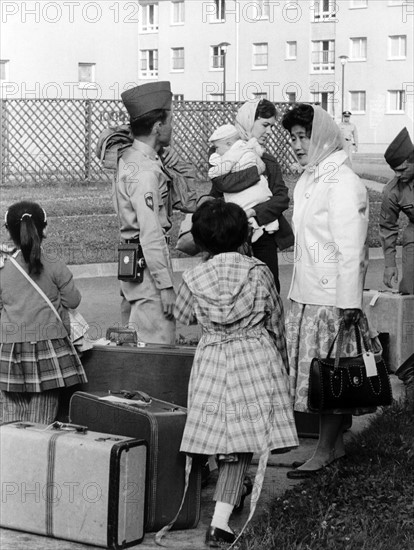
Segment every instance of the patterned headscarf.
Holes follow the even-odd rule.
[[[239,109],[236,116],[235,125],[238,131],[240,136],[244,141],[248,141],[252,136],[252,130],[254,125],[257,107],[261,99],[256,99],[254,100],[245,102]]]

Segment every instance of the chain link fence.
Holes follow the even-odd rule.
[[[112,175],[102,168],[95,152],[99,135],[107,127],[128,123],[128,116],[121,100],[10,99],[1,101],[1,168],[2,182],[9,185],[14,184],[94,183],[109,181]],[[196,167],[199,178],[204,181],[208,179],[208,138],[218,125],[234,122],[237,110],[242,102],[183,101],[174,103],[173,145],[182,157],[192,162]],[[276,157],[284,172],[289,172],[289,166],[295,161],[288,139],[288,134],[278,122],[268,143],[267,150]],[[290,107],[288,103],[277,103],[276,107],[280,116]]]

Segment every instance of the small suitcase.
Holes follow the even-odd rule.
[[[395,372],[414,351],[414,295],[403,295],[395,291],[388,290],[384,291],[370,290],[364,290],[363,296],[364,310],[367,316],[370,326],[375,329],[380,333],[389,333],[388,362],[387,366],[391,372]]]
[[[188,346],[177,346],[147,345],[143,347],[117,346],[105,346],[101,345],[94,347],[82,356],[82,360],[88,379],[88,383],[82,386],[82,391],[90,392],[125,389],[138,388],[155,398],[185,407],[187,406],[188,383],[196,347]]]
[[[100,392],[89,393],[77,392],[71,397],[69,416],[74,423],[84,423],[96,430],[116,434],[120,433],[125,436],[142,438],[148,442],[148,458],[146,496],[147,494],[145,530],[149,532],[158,530],[168,524],[178,512],[184,490],[186,456],[179,451],[187,414],[185,408],[153,398],[147,403],[143,402],[140,394],[132,391],[116,395]],[[194,460],[190,477],[189,485],[183,507],[172,529],[188,529],[196,527],[200,516],[201,492],[201,461]],[[108,397],[115,400],[109,401]]]
[[[144,536],[144,511],[147,446],[145,441],[89,431],[83,426],[72,426],[55,423],[52,427],[36,423],[14,422],[0,426],[1,450],[1,468],[0,475],[2,491],[0,523],[3,527],[99,546],[116,549],[126,548],[140,543]]]
[[[69,401],[74,392],[79,390],[91,393],[110,390],[121,390],[125,388],[138,388],[155,398],[187,408],[188,385],[195,351],[195,346],[173,346],[150,344],[138,347],[126,343],[122,345],[96,345],[82,354],[82,362],[89,381],[85,384],[69,387],[62,390],[58,416],[59,420],[66,422],[68,418]]]

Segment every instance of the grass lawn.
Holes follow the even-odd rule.
[[[9,205],[20,200],[35,200],[46,210],[49,220],[48,229],[48,238],[43,242],[48,255],[62,257],[67,264],[103,263],[116,261],[116,251],[118,240],[118,224],[112,204],[112,193],[110,183],[103,183],[92,186],[59,184],[48,186],[1,186],[0,215],[2,220]],[[369,189],[370,204],[369,247],[380,247],[378,224],[381,200],[381,194]],[[174,212],[171,236],[171,253],[173,257],[186,257],[186,255],[175,250],[179,226],[183,216],[180,212]],[[8,242],[8,233],[2,225],[0,232],[1,243]],[[209,183],[200,184],[200,195],[205,193],[209,188]],[[295,182],[294,178],[286,177],[291,194]],[[286,216],[290,222],[292,215],[292,207],[289,207]],[[401,228],[405,222],[401,217]]]
[[[270,503],[268,510],[253,523],[242,540],[238,550],[414,550],[414,413],[398,402],[375,417],[367,428],[353,439],[347,446],[347,459],[326,469],[324,473],[315,478],[304,481]]]

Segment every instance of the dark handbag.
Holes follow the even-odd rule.
[[[326,358],[312,358],[309,377],[308,408],[314,412],[337,410],[348,411],[355,408],[367,408],[379,406],[389,406],[392,402],[392,391],[389,376],[386,365],[380,355],[375,355],[375,364],[378,374],[374,376],[367,376],[367,372],[362,351],[360,330],[357,323],[353,325],[355,330],[358,355],[353,357],[341,357],[344,329],[343,321],[341,321],[338,332],[333,341]],[[338,341],[335,358],[330,358],[337,337]],[[364,345],[366,352],[370,353],[369,346],[364,337]]]

